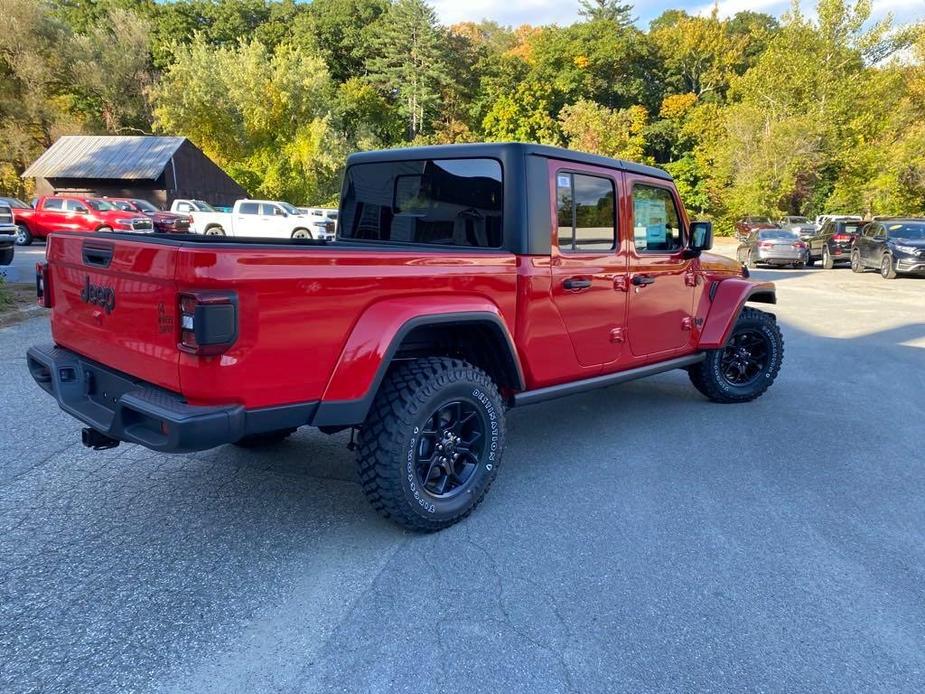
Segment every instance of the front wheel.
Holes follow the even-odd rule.
[[[747,307],[742,312],[725,347],[707,351],[705,361],[688,368],[691,383],[704,395],[715,402],[724,403],[739,403],[753,400],[760,396],[772,385],[782,365],[784,347],[781,332],[774,316],[765,312]]]
[[[504,404],[495,384],[484,371],[466,362],[455,359],[429,357],[399,364],[390,371],[377,394],[358,439],[358,467],[364,493],[379,514],[410,530],[426,532],[443,529],[463,519],[480,503],[495,477],[501,461],[505,435]]]
[[[896,278],[897,274],[892,257],[888,254],[884,254],[881,260],[880,273],[883,279],[891,280]]]
[[[26,226],[21,224],[17,226],[16,231],[15,244],[19,246],[28,246],[32,244],[33,240],[33,236]]]
[[[859,251],[855,250],[851,254],[850,267],[853,273],[862,273],[864,270],[861,260]]]
[[[312,239],[313,237],[310,231],[303,228],[293,230],[291,238],[296,239]]]

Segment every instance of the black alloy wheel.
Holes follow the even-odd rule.
[[[770,352],[770,345],[765,335],[760,330],[747,330],[733,334],[722,354],[720,365],[722,376],[730,385],[739,387],[751,385],[766,369]]]
[[[418,480],[424,490],[436,498],[448,498],[464,491],[480,463],[486,438],[487,425],[481,411],[474,403],[463,400],[458,400],[441,405],[428,420],[421,432],[416,452],[415,469]]]

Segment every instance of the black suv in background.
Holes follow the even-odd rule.
[[[883,279],[893,279],[900,273],[925,275],[925,219],[919,218],[897,219],[881,220],[869,223],[855,241],[851,256],[851,267],[853,272],[862,272],[868,268],[878,268]]]
[[[821,260],[823,269],[832,269],[837,262],[850,262],[852,249],[855,239],[862,231],[867,222],[849,218],[841,219],[836,218],[827,220],[815,234],[803,240],[807,243],[807,265],[812,266],[816,260]]]

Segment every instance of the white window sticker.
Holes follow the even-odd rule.
[[[569,188],[571,185],[570,177],[566,175],[558,175],[558,187]]]

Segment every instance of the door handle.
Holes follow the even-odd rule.
[[[650,285],[655,283],[655,278],[647,275],[634,275],[631,281],[634,286],[645,286]]]
[[[592,283],[590,278],[571,277],[563,281],[563,287],[567,290],[578,290],[590,288]]]

